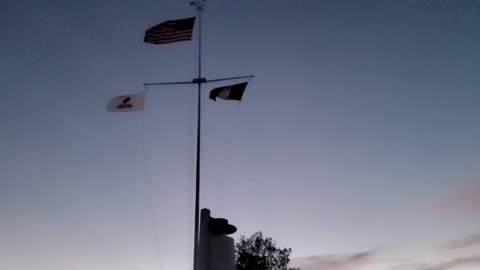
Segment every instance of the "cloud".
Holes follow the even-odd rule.
[[[437,211],[446,212],[475,212],[480,211],[480,181],[478,182],[464,186],[460,188],[452,190],[448,193],[435,202],[433,206]]]
[[[448,242],[444,245],[445,248],[450,250],[466,248],[478,245],[480,245],[480,234],[475,234],[466,237]]]
[[[436,264],[425,266],[418,268],[415,269],[419,270],[445,270],[452,269],[459,266],[473,265],[477,266],[476,265],[480,266],[480,256],[474,256],[470,257],[458,258],[457,259],[450,261],[438,264]]]
[[[405,270],[420,269],[429,265],[424,263],[419,263],[418,262],[414,263],[411,263],[394,266],[395,267],[390,268],[390,270]]]
[[[468,257],[459,258],[449,261],[441,263],[434,264],[420,263],[418,262],[400,265],[390,268],[390,270],[445,270],[454,269],[461,266],[480,266],[480,256],[474,256]]]
[[[372,262],[372,258],[374,257],[374,252],[364,252],[348,255],[322,255],[314,256],[306,258],[300,258],[291,263],[296,267],[300,267],[301,270],[353,270],[360,269],[360,267]]]

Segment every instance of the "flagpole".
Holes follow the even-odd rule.
[[[197,137],[196,144],[197,148],[196,155],[196,183],[195,200],[194,243],[193,266],[193,270],[200,270],[199,263],[198,253],[199,237],[199,221],[200,205],[200,162],[201,154],[200,156],[201,144],[201,95],[202,91],[201,86],[202,83],[206,82],[206,78],[202,78],[201,51],[201,45],[202,33],[201,28],[202,16],[203,8],[205,0],[198,0],[200,1],[191,2],[190,5],[195,5],[198,15],[199,22],[198,39],[198,78],[193,80],[194,83],[197,83],[198,87],[197,102]]]
[[[149,86],[170,85],[193,84],[197,84],[198,88],[197,103],[197,111],[196,166],[195,214],[194,221],[194,237],[193,270],[201,270],[203,262],[207,258],[200,258],[199,250],[200,201],[200,180],[201,138],[201,110],[202,90],[201,85],[210,82],[217,82],[229,80],[244,79],[251,79],[254,75],[248,76],[233,77],[225,78],[221,78],[210,80],[202,77],[202,14],[206,0],[195,0],[189,4],[195,6],[198,14],[198,76],[191,81],[158,82],[150,83],[144,83],[145,89]],[[178,20],[166,21],[160,24],[154,26],[147,30],[144,38],[144,42],[152,44],[163,44],[187,40],[191,40],[191,35],[187,36],[183,33],[192,29],[193,24],[188,26],[183,21],[177,28],[176,23],[183,20]],[[120,96],[109,102],[115,101],[119,98],[128,98],[128,101],[123,101],[124,105],[130,101],[130,97],[126,96]],[[121,111],[126,108],[117,106],[115,111]],[[193,18],[188,18],[190,24]],[[237,96],[236,100],[241,100]],[[107,109],[110,111],[108,104]]]

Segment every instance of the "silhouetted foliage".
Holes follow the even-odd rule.
[[[235,244],[236,262],[237,270],[299,270],[299,268],[293,268],[287,267],[290,261],[289,257],[292,251],[290,248],[285,248],[281,249],[276,247],[276,242],[269,237],[264,238],[262,232],[255,232],[249,239],[242,235],[239,242]]]

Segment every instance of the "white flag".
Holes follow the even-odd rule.
[[[139,92],[141,93],[137,93],[130,95],[124,95],[116,97],[109,101],[108,105],[107,106],[107,111],[112,112],[124,112],[139,111],[143,111],[144,107],[144,100],[145,92]]]

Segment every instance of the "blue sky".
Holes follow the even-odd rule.
[[[211,101],[203,97],[202,207],[211,208],[214,215],[227,218],[240,229],[234,238],[260,231],[293,250],[294,262],[306,269],[374,270],[381,269],[429,270],[444,269],[468,270],[478,268],[480,221],[480,131],[479,120],[480,50],[480,5],[478,1],[245,1],[239,2],[210,0],[204,20],[204,71],[207,78],[253,75],[241,103]],[[2,96],[0,146],[0,267],[10,270],[41,269],[189,269],[191,261],[193,231],[195,87],[149,87],[144,113],[117,114],[106,112],[105,105],[112,97],[142,91],[144,82],[190,80],[196,75],[196,33],[193,41],[160,46],[142,43],[144,29],[166,20],[192,16],[194,12],[187,1],[48,1],[3,1],[0,5],[0,64]],[[152,218],[157,229],[160,255],[156,253]],[[148,209],[150,193],[153,217]],[[207,90],[223,84],[208,85]]]

